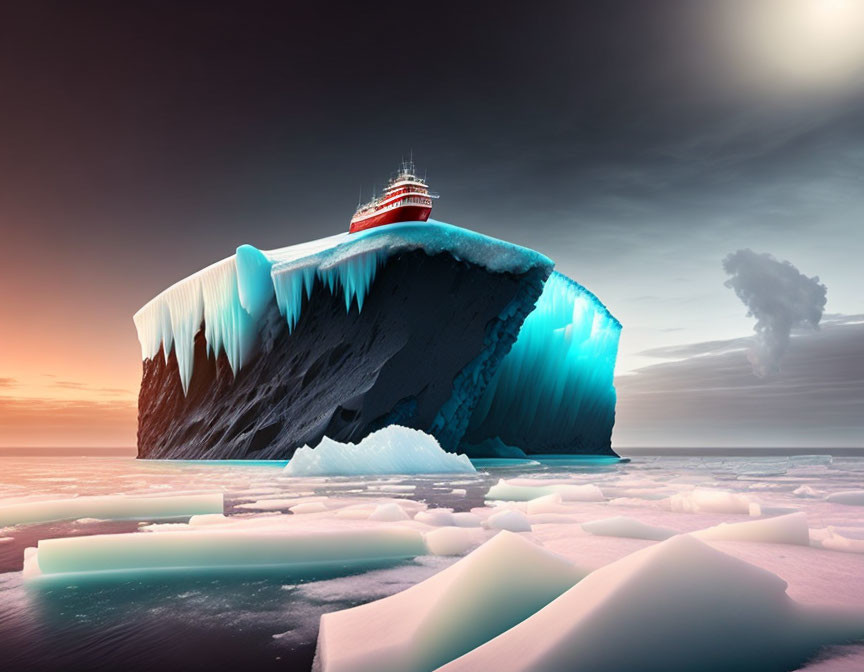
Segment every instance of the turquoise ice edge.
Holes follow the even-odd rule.
[[[565,455],[551,454],[549,455],[532,455],[527,458],[475,458],[470,460],[475,468],[504,467],[514,467],[535,464],[549,465],[553,464],[558,465],[572,464],[579,466],[587,466],[591,465],[600,466],[630,462],[630,458],[604,455]],[[240,459],[222,460],[150,460],[153,462],[182,465],[183,464],[231,466],[253,466],[276,467],[284,468],[291,460],[244,460]],[[406,476],[413,476],[418,474],[406,474]]]

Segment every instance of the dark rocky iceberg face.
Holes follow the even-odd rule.
[[[551,263],[543,255],[446,225],[434,223],[337,240],[335,246],[298,260],[274,253],[243,252],[172,287],[135,315],[145,356],[139,402],[138,457],[192,459],[288,459],[301,445],[315,445],[324,437],[356,443],[376,429],[395,423],[432,433],[446,450],[489,456],[514,445],[526,453],[609,453],[615,401],[612,375],[620,326],[591,293],[551,270]]]

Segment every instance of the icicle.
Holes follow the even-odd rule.
[[[352,235],[344,234],[266,252],[247,245],[240,246],[235,255],[211,265],[168,288],[139,310],[134,317],[144,359],[153,359],[163,347],[166,361],[174,349],[185,394],[192,375],[195,336],[203,321],[207,355],[218,356],[224,352],[235,374],[247,361],[258,337],[259,323],[274,298],[290,329],[295,329],[302,311],[304,297],[309,302],[316,282],[321,282],[332,294],[341,291],[349,313],[354,302],[362,310],[379,268],[390,255],[420,249],[431,255],[447,252],[455,257],[484,267],[491,272],[521,273],[538,266],[551,268],[551,261],[539,253],[461,228],[431,221],[423,224],[413,223],[395,224]]]

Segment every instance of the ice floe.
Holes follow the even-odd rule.
[[[402,592],[375,602],[322,616],[317,649],[317,667],[323,672],[417,672],[434,669],[507,630],[557,597],[580,579],[585,573],[569,562],[514,534],[502,532],[464,558],[430,578]],[[473,668],[492,670],[495,666]]]
[[[829,502],[839,504],[859,506],[864,506],[864,490],[856,490],[852,491],[849,491],[833,493],[824,498]]]
[[[174,530],[112,534],[39,540],[37,549],[29,549],[25,556],[24,576],[29,579],[64,574],[87,574],[122,571],[142,574],[162,570],[193,570],[280,567],[320,568],[334,565],[347,566],[413,557],[426,554],[427,550],[422,536],[417,530],[396,526],[382,526],[362,528],[329,526],[323,530],[281,524],[276,520],[266,518],[249,521],[232,521],[223,526],[213,525]]]
[[[576,484],[558,481],[548,481],[529,479],[500,479],[487,493],[486,498],[490,500],[523,501],[532,500],[546,495],[559,494],[564,501],[579,501],[583,502],[604,501],[604,496],[602,490],[594,484]]]
[[[786,594],[786,583],[772,573],[725,554],[688,535],[680,535],[627,556],[597,570],[529,618],[490,641],[439,669],[443,672],[490,670],[498,672],[604,671],[629,670],[677,672],[705,669],[794,670],[822,644],[843,642],[864,636],[864,613],[831,612],[807,608],[792,601]]]
[[[56,499],[28,500],[5,503],[0,499],[0,526],[41,523],[54,521],[84,519],[116,520],[131,519],[153,519],[191,516],[197,514],[223,513],[223,496],[221,491],[195,494],[142,496],[120,495],[91,496]]]
[[[582,529],[595,536],[604,536],[641,539],[659,541],[667,539],[679,533],[669,528],[649,525],[625,515],[587,522],[582,524]]]
[[[482,519],[474,513],[468,512],[462,512],[454,513],[451,509],[441,508],[434,508],[415,513],[414,520],[421,523],[432,526],[479,527],[482,523]]]
[[[389,503],[377,506],[373,512],[368,516],[368,520],[392,522],[411,519],[402,507],[395,503]]]
[[[804,513],[799,512],[780,516],[736,523],[722,523],[716,526],[694,532],[693,534],[703,540],[743,541],[767,543],[794,544],[806,546],[810,544],[810,539],[807,518]]]
[[[521,511],[510,509],[505,509],[492,514],[486,519],[485,524],[489,529],[507,530],[513,532],[530,532],[532,528],[529,520]]]
[[[810,530],[811,545],[822,549],[853,553],[864,553],[864,528],[854,528],[830,526],[826,528]]]
[[[670,510],[674,512],[697,513],[735,513],[750,514],[750,506],[753,500],[746,495],[721,490],[702,488],[696,488],[690,491],[678,493],[664,500]]]
[[[429,552],[436,555],[460,555],[484,541],[488,532],[479,528],[469,528],[448,526],[435,529],[424,534]]]

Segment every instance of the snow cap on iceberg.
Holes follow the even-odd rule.
[[[211,265],[169,287],[141,308],[134,317],[144,360],[152,359],[162,350],[166,362],[172,349],[176,354],[183,390],[187,392],[192,373],[195,335],[203,323],[208,354],[218,355],[224,352],[235,375],[251,357],[258,338],[259,321],[274,298],[289,327],[293,329],[301,313],[304,297],[308,300],[316,283],[321,282],[333,292],[342,291],[348,311],[354,303],[360,311],[379,267],[392,255],[419,249],[431,255],[448,252],[458,259],[482,266],[491,272],[523,273],[535,267],[552,268],[553,262],[540,253],[465,229],[434,221],[423,223],[411,222],[379,227],[354,235],[342,234],[270,251],[261,251],[250,245],[241,245],[234,255]]]

